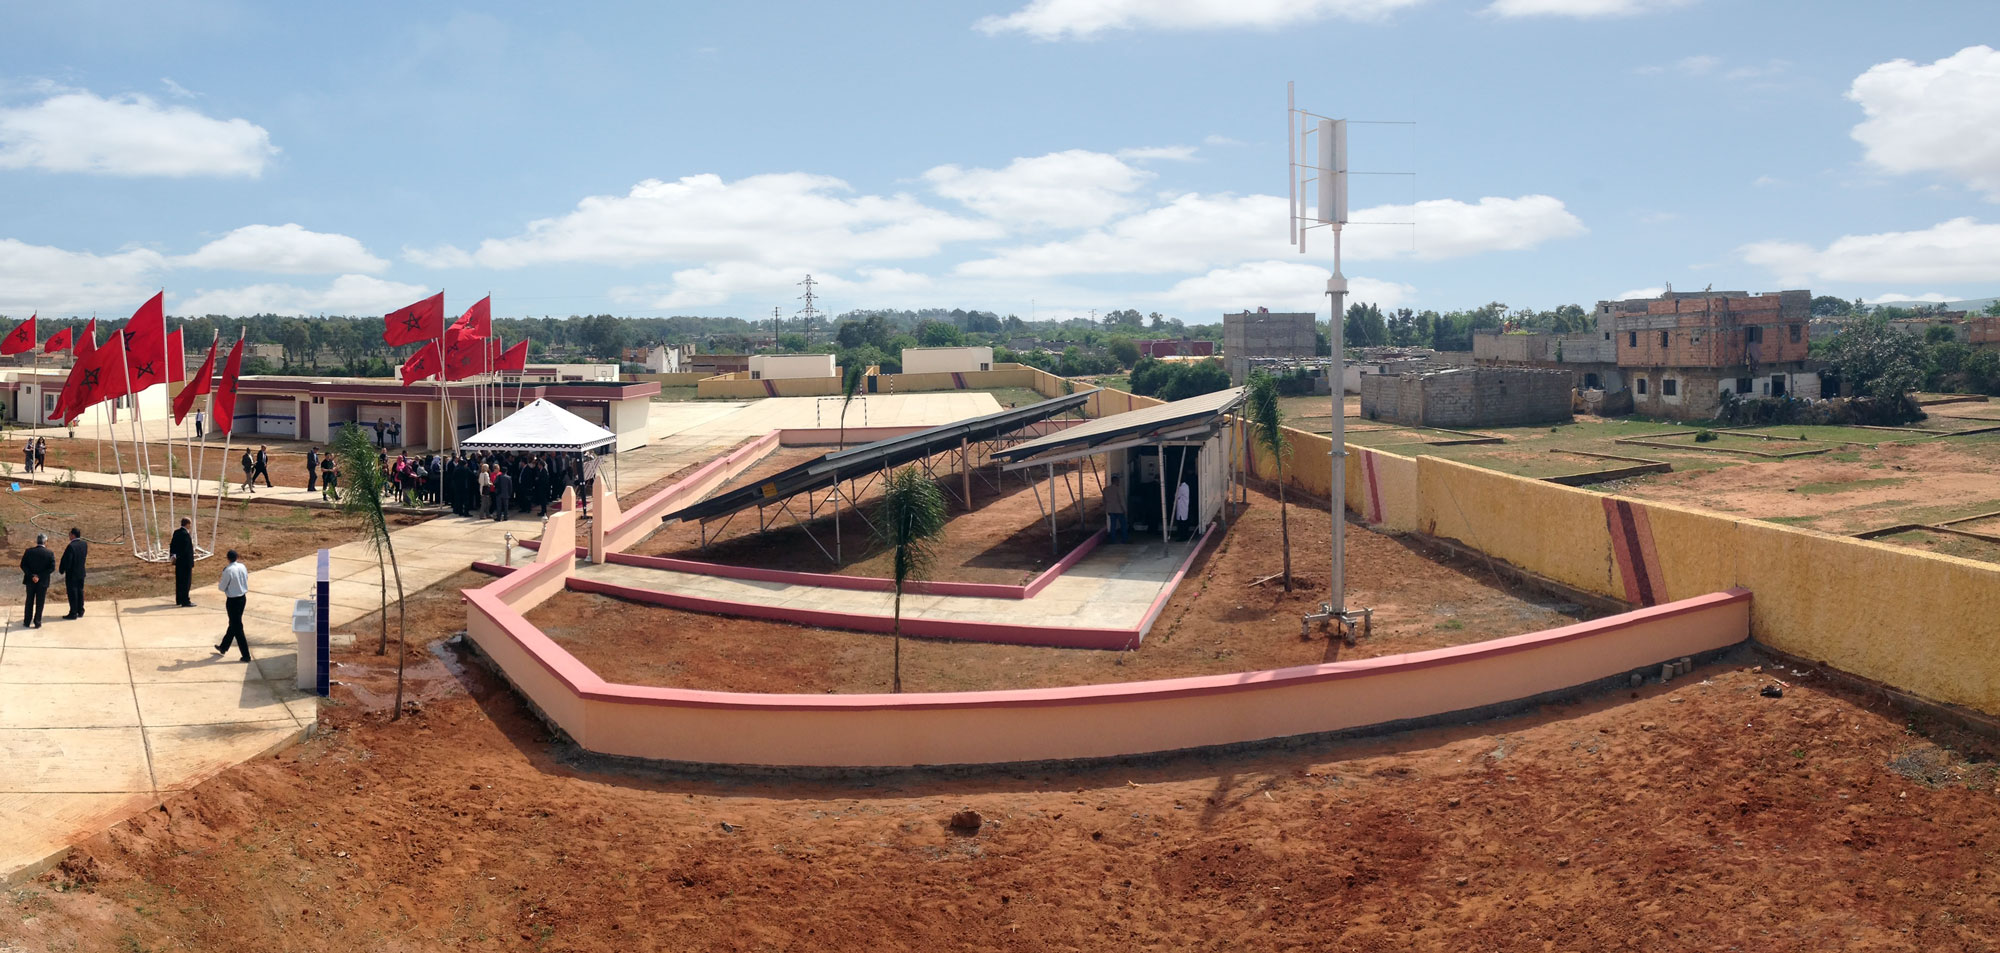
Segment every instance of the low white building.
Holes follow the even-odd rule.
[[[758,354],[749,357],[749,371],[752,380],[804,379],[809,378],[827,378],[837,376],[834,354]]]
[[[633,349],[643,354],[628,353],[628,357],[639,357],[634,363],[641,363],[649,373],[668,374],[688,372],[692,370],[689,364],[694,352],[694,344],[676,344],[674,345],[656,345],[649,348]]]
[[[906,348],[901,351],[902,372],[907,374],[963,372],[992,370],[993,348],[984,346],[963,346],[959,347],[932,347]]]

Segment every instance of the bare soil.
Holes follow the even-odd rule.
[[[174,576],[170,565],[142,562],[133,556],[125,521],[126,511],[116,490],[24,485],[19,493],[0,491],[0,550],[15,555],[32,545],[37,532],[48,535],[50,548],[60,555],[71,527],[79,528],[91,545],[87,576],[86,599],[104,599],[171,596]],[[317,550],[364,538],[361,519],[325,510],[235,501],[223,503],[219,522],[220,550],[233,548],[253,570],[308,555]],[[215,512],[212,497],[205,500],[199,530],[203,546],[210,546],[209,531]],[[213,560],[196,564],[197,584],[212,584],[221,564]],[[392,528],[422,523],[422,517],[390,516]],[[161,509],[162,543],[171,533],[163,504]],[[51,606],[62,598],[59,587],[51,596]]]
[[[1096,488],[1097,476],[1085,471],[1082,515],[1075,504],[1076,475],[1057,473],[1058,538],[1053,544],[1047,518],[1049,487],[1045,478],[1030,485],[1015,473],[997,479],[991,467],[981,467],[970,479],[974,508],[968,512],[960,502],[965,485],[957,468],[936,471],[952,517],[946,534],[936,550],[930,579],[1024,585],[1073,549],[1103,524],[1101,497]],[[882,484],[879,479],[855,481],[851,500],[843,483],[837,548],[833,505],[818,491],[817,514],[809,509],[806,495],[792,497],[784,510],[770,506],[765,513],[770,528],[759,532],[756,508],[741,511],[726,523],[711,523],[709,546],[701,547],[701,528],[695,524],[668,525],[630,549],[633,553],[781,570],[882,578],[892,575],[893,554],[875,534]],[[755,484],[765,477],[821,456],[823,449],[794,449],[776,452],[728,484],[725,489]]]
[[[1375,608],[1373,635],[1351,649],[1320,634],[1301,641],[1299,618],[1324,601],[1330,536],[1326,510],[1290,506],[1294,592],[1285,593],[1279,580],[1249,585],[1283,569],[1276,500],[1253,489],[1248,507],[1236,510],[1229,528],[1192,567],[1140,649],[1130,652],[1071,650],[904,638],[903,679],[907,691],[955,691],[1101,683],[1256,670],[1443,647],[1548,628],[1595,615],[1594,611],[1496,581],[1481,564],[1459,565],[1434,559],[1400,540],[1350,525],[1345,546],[1350,606]],[[891,683],[891,637],[673,610],[591,594],[564,591],[530,613],[528,618],[607,679],[623,683],[753,692],[880,692]]]
[[[1987,949],[2000,930],[2000,904],[1990,886],[2000,810],[1990,745],[1890,713],[1744,655],[1677,682],[1479,724],[1335,744],[1075,769],[1033,767],[956,777],[910,772],[837,782],[636,771],[572,756],[497,680],[411,646],[409,715],[387,722],[395,656],[375,658],[372,644],[344,653],[319,736],[278,756],[243,764],[81,845],[63,866],[0,897],[0,947],[39,951],[432,950],[501,951],[755,950],[1342,949],[1378,951],[1551,950],[1961,951]],[[412,630],[440,634],[463,624],[453,592],[439,585],[411,606]],[[981,815],[976,833],[955,833],[948,822],[961,809]],[[1775,677],[1786,682],[1781,699],[1758,695]]]
[[[241,439],[231,443],[225,458],[223,442],[217,437],[204,450],[199,442],[191,450],[183,444],[145,443],[142,456],[135,458],[133,444],[120,440],[114,452],[113,441],[63,437],[47,438],[46,471],[59,476],[65,469],[109,473],[119,472],[138,473],[149,461],[152,473],[165,478],[171,469],[174,476],[187,476],[199,464],[201,478],[239,485],[244,480],[239,461],[246,448],[253,454],[260,445],[267,448],[270,484],[280,487],[305,488],[305,453],[310,445],[291,441],[273,442],[251,435],[247,447]],[[0,442],[0,461],[19,473],[23,465],[21,438]],[[266,483],[261,477],[256,485],[262,488]]]
[[[2000,454],[1992,443],[1931,443],[1890,443],[1871,448],[1784,461],[1750,463],[1717,470],[1658,474],[1599,487],[1613,492],[1809,527],[1827,532],[1849,534],[1901,523],[1928,523],[2000,510]]]

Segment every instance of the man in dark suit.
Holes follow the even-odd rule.
[[[182,517],[179,528],[173,534],[170,544],[170,552],[175,572],[175,605],[179,607],[193,607],[190,595],[191,575],[195,560],[195,552],[190,533],[190,520]]]
[[[46,548],[46,534],[36,534],[36,544],[25,552],[20,563],[26,595],[26,604],[23,627],[39,628],[48,587],[56,566],[56,560],[52,551]]]
[[[310,447],[306,456],[306,470],[308,481],[306,489],[310,492],[317,489],[317,483],[319,464],[319,455],[317,447]]]
[[[84,614],[84,591],[88,542],[81,537],[80,529],[72,527],[69,533],[69,541],[61,557],[58,571],[63,575],[69,604],[69,613],[62,618],[67,620],[81,619]]]
[[[497,470],[493,479],[495,504],[493,516],[495,521],[504,521],[509,519],[509,508],[512,497],[514,482],[512,477],[504,470]]]
[[[260,446],[255,456],[255,471],[254,476],[261,476],[265,481],[268,489],[272,486],[268,471],[268,456],[265,447]]]

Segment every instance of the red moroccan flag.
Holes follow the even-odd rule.
[[[65,327],[47,340],[42,349],[44,354],[51,354],[71,349],[73,345],[73,332],[71,328]]]
[[[438,341],[431,341],[417,351],[402,364],[401,377],[403,387],[409,387],[415,383],[438,376],[443,366],[443,362]]]
[[[163,308],[163,293],[159,293],[140,307],[121,331],[128,369],[131,376],[131,391],[138,394],[153,386],[165,383],[167,379],[167,339]]]
[[[508,348],[499,356],[494,365],[494,369],[501,372],[524,373],[528,353],[528,341],[524,340]]]
[[[75,343],[75,353],[79,359],[94,352],[97,348],[97,337],[94,317],[87,322],[82,335]]]
[[[446,381],[459,381],[483,373],[487,354],[483,338],[477,338],[463,332],[444,335],[443,364]]]
[[[33,350],[37,342],[36,321],[37,315],[31,313],[31,317],[11,331],[0,343],[0,355],[15,355]]]
[[[448,330],[463,333],[468,331],[475,337],[485,338],[492,336],[490,295],[473,304]]]
[[[236,396],[240,374],[244,345],[243,339],[239,338],[226,360],[220,381],[214,386],[210,402],[210,413],[213,429],[226,436],[232,431],[235,412]]]
[[[184,382],[186,378],[185,355],[182,329],[174,329],[167,334],[166,343],[167,383]]]
[[[178,425],[192,409],[196,398],[211,392],[213,385],[213,375],[219,340],[219,335],[212,341],[205,360],[199,367],[194,376],[174,399],[173,407],[174,421]]]
[[[71,368],[59,398],[61,407],[59,415],[65,421],[76,419],[92,406],[130,393],[123,348],[105,346],[78,360]]]
[[[394,347],[439,338],[444,331],[443,310],[443,292],[392,312],[385,316],[384,344]]]

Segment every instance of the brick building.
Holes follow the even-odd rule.
[[[1312,313],[1276,313],[1260,308],[1256,311],[1224,315],[1223,359],[1233,385],[1244,384],[1254,359],[1304,360],[1315,356],[1317,347],[1316,315]]]
[[[1175,356],[1187,356],[1206,357],[1214,355],[1215,344],[1211,340],[1177,339],[1139,340],[1134,342],[1142,356],[1160,358]]]
[[[1790,396],[1815,400],[1822,396],[1820,376],[1807,366],[1811,292],[1802,290],[1755,294],[1737,291],[1684,293],[1670,292],[1654,298],[1598,302],[1596,315],[1600,331],[1608,329],[1616,346],[1616,362],[1629,380],[1636,413],[1678,419],[1709,419],[1720,413],[1724,393],[1750,397]]]
[[[1520,366],[1569,371],[1572,375],[1572,386],[1579,390],[1598,389],[1615,392],[1626,388],[1625,376],[1618,365],[1617,347],[1610,330],[1596,330],[1564,333],[1503,333],[1497,330],[1480,329],[1473,332],[1473,363],[1485,366]]]

